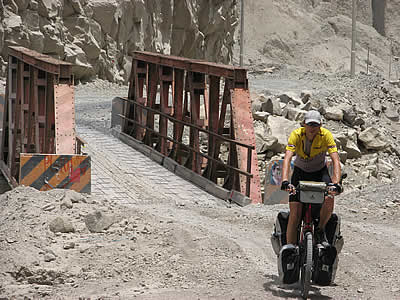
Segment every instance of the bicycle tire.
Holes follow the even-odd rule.
[[[302,262],[301,271],[301,294],[304,299],[307,299],[310,288],[311,277],[312,267],[313,245],[313,239],[312,234],[313,233],[310,232],[306,233],[306,234],[304,242],[305,242],[305,249],[304,258]]]

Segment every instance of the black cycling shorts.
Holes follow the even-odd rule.
[[[330,183],[332,182],[329,174],[328,169],[326,166],[320,170],[315,172],[306,172],[299,168],[295,166],[293,172],[291,179],[291,182],[296,188],[299,183],[299,181],[314,181],[321,182]],[[299,202],[299,193],[295,194],[297,195],[290,195],[289,198],[289,202]]]

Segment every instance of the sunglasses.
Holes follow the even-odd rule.
[[[309,122],[311,123],[307,123],[306,125],[312,127],[320,127],[320,124],[315,122]]]

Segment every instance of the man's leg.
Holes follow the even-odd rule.
[[[301,218],[302,212],[302,203],[298,202],[289,202],[290,213],[289,218],[287,230],[287,244],[297,244],[297,228]]]
[[[325,229],[325,226],[329,220],[333,212],[334,206],[334,198],[332,197],[325,197],[325,202],[324,202],[320,211],[320,217],[319,228],[323,230]]]

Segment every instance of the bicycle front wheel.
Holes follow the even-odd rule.
[[[305,245],[304,250],[304,252],[301,269],[301,280],[302,298],[307,299],[310,288],[311,275],[312,269],[313,244],[313,239],[312,234],[311,232],[307,232],[304,241]]]

